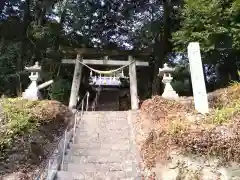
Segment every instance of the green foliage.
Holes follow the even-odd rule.
[[[70,92],[71,86],[71,82],[65,79],[59,79],[58,81],[54,82],[50,88],[50,92],[49,93],[50,98],[61,102],[63,103],[67,103],[69,99]]]
[[[208,120],[212,123],[216,124],[220,124],[227,123],[235,118],[236,115],[240,113],[240,99],[234,99],[233,101],[229,102],[230,103],[226,106],[219,108],[215,109],[213,114],[211,118]]]
[[[177,65],[176,64],[176,68],[173,74],[174,78],[174,79],[171,83],[175,91],[179,93],[179,95],[186,96],[184,95],[189,95],[191,94],[190,89],[191,86],[190,77],[189,67],[187,63],[180,62],[182,63]]]
[[[231,122],[239,115],[240,111],[240,98],[239,94],[240,90],[240,83],[236,82],[232,82],[230,86],[226,89],[220,89],[218,93],[217,92],[216,102],[215,102],[213,111],[210,116],[207,120],[209,123],[218,124],[222,124]]]
[[[9,43],[4,49],[0,55],[0,77],[3,78],[8,78],[8,75],[13,74],[17,71],[16,70],[15,62],[18,57],[19,45],[19,43]]]
[[[1,120],[0,137],[0,151],[4,151],[5,148],[10,147],[15,140],[20,136],[25,135],[32,132],[37,128],[39,124],[38,122],[31,113],[30,109],[38,104],[38,101],[30,102],[24,101],[26,100],[14,99],[4,99],[2,103],[1,103],[3,107],[3,116]]]
[[[178,95],[185,96],[186,96],[190,94],[190,88],[189,88],[191,85],[189,81],[190,80],[178,81],[176,80],[171,83],[174,90],[180,94]]]
[[[173,33],[173,42],[176,47],[176,50],[185,51],[187,46],[189,42],[196,41],[200,42],[201,46],[201,50],[204,52],[208,52],[214,49],[217,44],[224,40],[222,35],[232,38],[232,48],[240,49],[239,43],[240,23],[239,18],[240,8],[240,4],[238,0],[229,0],[225,1],[213,0],[185,0],[183,9],[181,13],[181,17],[183,20],[181,23],[181,28],[177,32]]]
[[[232,118],[233,116],[240,112],[240,102],[238,102],[234,105],[236,106],[221,108],[223,109],[216,109],[213,116],[211,120],[212,123],[217,124],[221,124],[229,122]]]

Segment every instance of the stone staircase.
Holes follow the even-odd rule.
[[[141,179],[140,176],[138,157],[136,152],[131,124],[131,117],[130,112],[124,111],[97,111],[93,112],[85,112],[81,121],[77,129],[76,136],[73,144],[71,144],[65,157],[63,169],[57,172],[56,180],[130,180],[134,180]]]

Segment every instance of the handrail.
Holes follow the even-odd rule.
[[[86,97],[86,112],[88,109],[89,94],[88,90],[83,97],[80,104],[77,107],[75,112],[74,113],[74,123],[73,132],[72,141],[74,144],[75,140],[76,133],[76,129],[78,122],[79,122],[77,117],[78,109],[81,105],[81,110],[80,119],[81,119],[83,114],[84,108],[84,100]],[[68,130],[65,130],[64,139],[64,146],[62,154],[61,165],[61,169],[63,169],[64,161],[66,145],[66,140],[67,136],[66,131]]]
[[[92,111],[95,111],[95,109],[97,105],[100,94],[100,93],[99,89],[96,94],[93,102],[91,108],[92,106]]]
[[[97,94],[96,94],[92,104],[91,106],[91,110],[94,111],[95,111],[95,109],[97,102],[96,103],[97,99]]]
[[[62,169],[64,164],[64,159],[66,151],[66,149],[68,146],[68,144],[72,137],[73,144],[76,135],[76,131],[77,125],[82,118],[84,110],[84,101],[86,98],[88,104],[88,102],[89,94],[89,92],[86,92],[82,99],[80,104],[77,107],[75,112],[73,112],[74,120],[74,126],[72,129],[73,133],[69,135],[68,130],[69,128],[67,127],[71,126],[71,123],[68,124],[66,129],[64,132],[63,147],[60,146],[60,151],[59,153],[59,149],[55,149],[52,153],[53,158],[55,158],[55,155],[58,157],[60,156],[60,164],[54,165],[53,164],[54,159],[49,159],[47,167],[45,170],[47,170],[47,172],[45,175],[45,171],[41,171],[41,173],[37,176],[36,180],[42,180],[43,177],[41,176],[44,176],[44,180],[45,178],[50,176],[51,177],[46,179],[48,180],[52,180],[54,179],[56,174],[52,173],[58,170],[60,165],[61,169]],[[62,139],[58,141],[58,148],[60,144]],[[87,112],[88,108],[88,105],[87,103],[85,111],[86,110]],[[49,175],[49,171],[50,173],[55,175]],[[79,119],[77,115],[80,115],[80,117]],[[79,108],[81,107],[81,109],[79,112]],[[54,166],[54,168],[51,168],[51,166]],[[55,154],[55,150],[57,154]],[[55,159],[57,162],[59,161]],[[80,114],[79,113],[80,111]]]

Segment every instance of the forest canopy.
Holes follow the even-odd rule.
[[[175,78],[173,85],[181,95],[191,95],[191,83],[188,64],[187,51],[187,43],[196,41],[200,43],[202,59],[204,64],[205,77],[208,91],[225,86],[231,81],[239,81],[239,76],[238,72],[240,56],[240,0],[160,0],[141,0],[137,1],[129,0],[61,0],[1,0],[0,5],[0,75],[0,92],[9,96],[18,96],[27,86],[29,82],[27,74],[24,70],[25,66],[33,65],[35,61],[39,61],[43,68],[42,78],[46,80],[53,78],[59,88],[46,89],[45,96],[49,98],[56,98],[61,96],[63,89],[68,90],[71,84],[73,72],[73,67],[63,66],[60,61],[63,56],[62,47],[77,48],[92,48],[113,50],[128,50],[135,49],[141,51],[145,49],[151,50],[151,55],[144,59],[150,62],[150,73],[146,79],[139,79],[139,85],[144,84],[144,96],[161,93],[161,85],[157,70],[166,62],[176,67]],[[83,79],[88,77],[88,72],[84,71]],[[143,70],[139,73],[146,74],[147,70]],[[147,80],[148,84],[140,82]]]

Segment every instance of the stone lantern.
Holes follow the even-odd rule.
[[[31,83],[25,91],[26,92],[23,92],[22,96],[24,99],[33,100],[37,100],[41,98],[41,94],[40,94],[39,90],[48,86],[53,83],[53,80],[48,81],[40,85],[37,84],[40,79],[40,75],[41,67],[37,61],[34,66],[29,67],[25,67],[26,72],[27,71],[31,73],[30,74],[29,78],[31,81]]]
[[[176,100],[180,97],[178,95],[174,90],[171,85],[171,82],[173,78],[172,79],[171,73],[174,72],[175,68],[171,68],[165,63],[163,68],[159,68],[159,76],[163,77],[163,80],[162,81],[165,85],[164,91],[162,95],[162,97],[167,98],[165,99]]]
[[[33,100],[38,100],[40,96],[40,94],[38,90],[37,83],[40,79],[40,74],[39,76],[41,69],[41,65],[40,67],[38,62],[36,62],[34,66],[29,67],[25,67],[25,70],[29,72],[30,72],[30,74],[29,79],[31,80],[31,84],[29,86],[25,91],[24,93],[23,91],[23,95],[22,95],[24,99]]]

